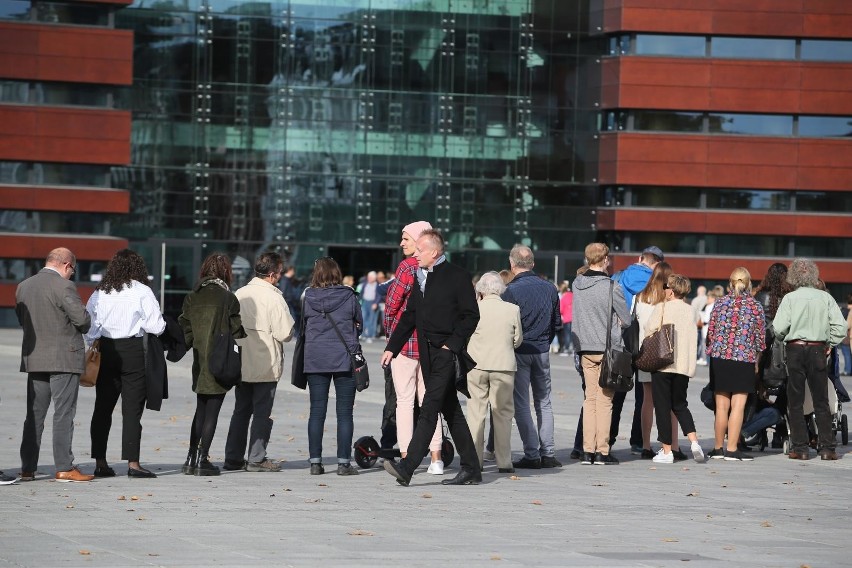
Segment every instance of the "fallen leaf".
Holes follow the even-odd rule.
[[[708,514],[707,513],[706,518],[710,519],[711,517],[712,519],[712,515]]]
[[[91,552],[88,550],[87,550],[83,549],[85,550],[80,550],[79,553],[81,555],[91,555]]]
[[[154,495],[151,493],[148,493],[145,495],[150,497]]]
[[[148,553],[148,556],[155,557],[161,556],[159,555],[161,554],[154,553]]]
[[[502,558],[500,556],[496,555],[492,555],[490,558],[490,560],[496,561],[497,560],[502,560]]]
[[[273,494],[268,495],[271,497],[275,497],[276,496],[273,492]]]
[[[321,487],[327,487],[327,484],[323,483],[319,483],[318,486]]]
[[[131,496],[131,501],[138,501],[139,499],[139,497],[137,496]]]
[[[74,507],[74,505],[72,504],[68,504],[70,505],[66,505],[66,509],[73,509]]]
[[[719,487],[723,488],[727,488],[727,485],[723,484]]]
[[[361,529],[357,529],[353,531],[346,533],[352,536],[374,536],[374,532],[366,531]]]
[[[654,466],[652,466],[648,468],[650,469],[648,470],[654,470],[658,469]]]
[[[305,503],[315,503],[320,501],[320,499],[305,499]]]
[[[126,500],[126,497],[123,495],[122,495],[118,497],[117,500],[122,501]]]
[[[520,480],[521,478],[519,476],[515,475],[512,475],[508,478],[511,480]]]
[[[688,471],[691,469],[687,467],[682,467],[682,471]]]
[[[178,417],[176,416],[170,416],[169,420],[173,422],[176,422],[178,419]]]
[[[679,539],[670,537],[666,537],[661,540],[664,542],[679,542]]]
[[[162,449],[158,447],[153,450],[158,452]]]
[[[422,498],[427,499],[431,499],[432,497],[432,495],[428,493],[426,493],[422,495]]]
[[[289,442],[291,442],[295,441],[295,437],[293,436],[288,436],[287,441]]]
[[[595,487],[605,487],[608,485],[605,483],[595,483],[591,485]]]
[[[722,548],[725,550],[727,550],[731,551],[735,550],[735,547],[731,546],[727,546]]]
[[[139,518],[138,516],[136,520],[143,521],[141,520],[146,520],[144,516],[140,516]]]
[[[686,495],[686,496],[691,497],[695,497],[699,496],[699,492],[698,491],[694,491],[687,494]]]
[[[531,503],[531,504],[536,505],[542,505],[542,502],[539,500],[533,500]]]
[[[292,491],[292,490],[288,488],[284,488],[283,491],[288,492]]]
[[[762,527],[767,527],[765,528],[773,527],[774,525],[768,521],[763,521],[761,524]]]

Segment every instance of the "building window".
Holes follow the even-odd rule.
[[[47,105],[67,105],[106,108],[111,107],[112,101],[111,88],[107,86],[64,83],[32,82],[9,80],[0,80],[0,103],[9,103]]]
[[[31,2],[28,0],[5,0],[0,3],[0,19],[5,20],[27,21],[31,20]]]
[[[801,42],[801,60],[830,61],[852,61],[852,41],[846,40],[825,40],[803,39]]]
[[[686,57],[702,57],[706,55],[706,40],[704,36],[689,36],[642,34],[636,34],[634,51],[635,55],[662,55]]]
[[[847,137],[852,136],[852,118],[848,117],[803,116],[799,118],[798,129],[799,136],[814,137]]]
[[[748,114],[722,113],[709,113],[709,132],[714,133],[739,134],[774,136],[791,136],[793,132],[793,117],[788,115]]]
[[[831,212],[835,213],[852,211],[852,192],[795,192],[796,206],[796,211],[821,212]]]
[[[770,59],[793,60],[796,56],[796,39],[753,38],[733,37],[713,37],[711,41],[711,56],[718,58],[759,59]]]
[[[752,210],[786,211],[791,209],[792,199],[792,192],[736,189],[707,189],[706,194],[706,208],[713,209]]]
[[[40,0],[33,3],[37,22],[97,26],[109,26],[109,9],[98,5],[89,5],[80,3],[46,2]]]
[[[43,163],[27,162],[6,162],[0,161],[0,183],[27,185],[58,185],[104,187],[110,187],[109,166],[73,164]]]
[[[703,113],[687,112],[638,110],[633,112],[634,116],[634,124],[633,129],[644,131],[702,132]]]

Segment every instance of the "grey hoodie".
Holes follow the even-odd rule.
[[[623,349],[622,329],[629,325],[631,316],[626,304],[623,291],[620,285],[614,282],[604,273],[590,270],[585,274],[577,276],[572,286],[574,294],[572,337],[574,347],[577,352],[604,353],[606,346],[606,332],[610,291],[610,283],[614,284],[613,289],[611,347],[619,350]]]

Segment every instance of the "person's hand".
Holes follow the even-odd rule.
[[[393,358],[393,356],[392,352],[388,351],[384,351],[382,355],[380,360],[382,368],[386,368],[390,363]]]
[[[450,349],[447,345],[443,345],[441,348],[443,349],[450,350]]]
[[[378,304],[373,304],[371,307],[372,310],[375,311],[378,309]]]

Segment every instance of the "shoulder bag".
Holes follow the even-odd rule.
[[[350,351],[346,342],[333,319],[328,313],[323,311],[322,314],[331,324],[348,354],[351,360],[352,370],[356,385],[356,390],[360,392],[368,388],[369,384],[369,374],[366,360],[361,350],[360,344],[355,352]]]
[[[94,387],[97,382],[101,360],[101,354],[99,348],[99,339],[96,339],[90,348],[85,352],[85,370],[80,377],[80,385],[84,387]]]
[[[610,279],[610,294],[607,315],[606,346],[600,369],[599,384],[601,388],[613,390],[617,392],[629,392],[634,386],[633,376],[632,357],[631,353],[611,348],[612,319],[613,311],[612,305],[613,301],[614,282]]]
[[[636,362],[637,368],[643,371],[650,372],[654,372],[674,364],[674,324],[663,324],[665,305],[664,300],[661,312],[660,328],[646,337],[642,343]]]
[[[301,307],[300,328],[300,332],[295,345],[292,364],[291,375],[291,384],[296,387],[303,390],[307,388],[307,377],[304,371],[304,357],[305,337],[304,294],[300,301]]]
[[[786,357],[786,345],[782,340],[775,338],[771,345],[768,361],[766,366],[763,370],[763,382],[769,388],[777,389],[785,386],[788,378],[788,371]]]
[[[212,350],[208,356],[208,368],[215,380],[222,388],[230,389],[240,384],[241,380],[241,351],[234,339],[230,329],[229,312],[229,307],[224,305],[222,321],[222,326],[214,339]]]
[[[622,336],[624,343],[625,351],[630,352],[634,359],[638,356],[639,351],[639,347],[641,344],[640,332],[638,319],[636,314],[638,301],[637,295],[634,298],[631,314],[631,321],[629,326],[623,331]]]

